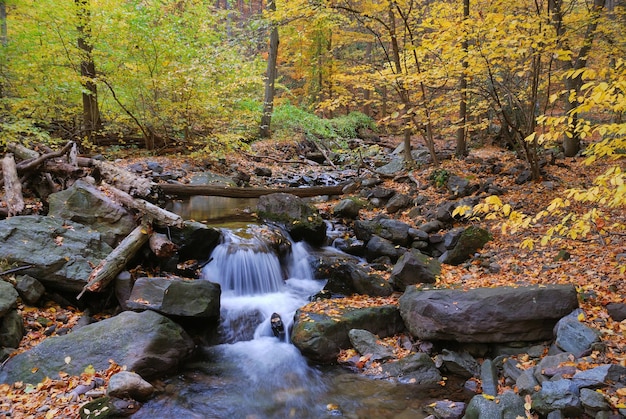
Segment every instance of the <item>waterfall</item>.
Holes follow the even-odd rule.
[[[202,278],[220,284],[224,293],[233,293],[237,295],[253,295],[277,292],[284,286],[284,280],[281,265],[278,257],[266,242],[256,235],[249,237],[238,235],[229,230],[222,230],[222,242],[213,251],[211,255],[212,261],[203,268]]]
[[[322,281],[314,280],[310,263],[310,250],[307,244],[303,242],[293,243],[285,233],[269,231],[259,227],[250,226],[246,229],[234,230],[222,229],[222,242],[211,252],[211,260],[203,269],[201,278],[221,284],[222,292],[219,334],[221,343],[233,343],[273,336],[271,317],[275,313],[280,316],[285,329],[279,340],[287,342],[295,311],[306,303],[309,296],[319,291],[324,286]],[[276,242],[281,245],[282,255],[277,255]]]

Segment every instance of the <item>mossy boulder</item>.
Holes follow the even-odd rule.
[[[456,244],[453,248],[443,253],[439,259],[443,263],[451,265],[459,265],[467,260],[478,250],[483,247],[486,243],[492,239],[491,234],[486,230],[480,227],[470,226],[460,235]]]

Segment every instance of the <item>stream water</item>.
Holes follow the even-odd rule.
[[[252,225],[238,229],[222,229],[222,241],[211,254],[212,260],[203,270],[202,278],[220,283],[222,290],[219,344],[201,348],[197,357],[186,364],[180,374],[166,380],[166,391],[146,403],[133,417],[138,418],[210,418],[255,419],[286,418],[311,419],[336,417],[353,418],[424,418],[423,406],[433,395],[425,394],[414,386],[365,378],[338,367],[321,367],[311,365],[289,341],[288,332],[296,310],[307,303],[309,297],[323,288],[325,282],[313,279],[309,262],[311,250],[303,243],[292,243],[290,252],[280,257],[258,236],[259,227]],[[273,336],[271,324],[272,313],[278,313],[283,320],[287,334],[283,339]]]

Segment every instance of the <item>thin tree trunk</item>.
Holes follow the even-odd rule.
[[[0,0],[0,44],[3,46],[7,46],[8,42],[7,21],[6,4],[5,0]]]
[[[271,121],[273,110],[273,106],[275,91],[275,82],[277,75],[277,61],[279,41],[278,27],[272,22],[270,35],[269,50],[265,83],[265,88],[263,108],[263,114],[261,119],[260,134],[259,132],[261,138],[269,138],[271,135]],[[275,0],[269,0],[267,7],[270,12],[276,12],[276,7]]]
[[[406,162],[409,162],[413,160],[413,158],[411,152],[411,129],[407,127],[404,131],[404,137],[403,141],[404,147],[404,158]]]
[[[81,82],[84,88],[82,95],[83,107],[83,129],[87,137],[91,138],[94,132],[100,130],[102,126],[101,118],[98,105],[97,92],[97,88],[95,80],[96,74],[95,64],[93,59],[91,39],[91,20],[89,0],[74,0],[77,7],[78,27],[77,25],[78,34],[77,45],[82,54],[80,69],[82,81]]]
[[[576,131],[576,126],[578,122],[578,115],[575,110],[578,105],[577,98],[583,83],[582,74],[575,77],[565,77],[564,82],[566,90],[570,93],[566,95],[565,111],[571,118],[563,144],[564,153],[566,157],[574,157],[580,150],[580,135]],[[582,45],[577,55],[574,59],[565,62],[565,70],[581,70],[586,67],[589,56],[596,33],[596,31],[601,13],[606,4],[606,0],[594,0],[593,8],[591,12],[590,20],[587,25]],[[556,31],[561,48],[565,50],[570,50],[568,43],[568,38],[565,33],[563,22],[562,0],[550,0],[549,6],[552,17],[551,21]]]
[[[467,102],[468,98],[467,91],[467,74],[466,74],[469,64],[467,59],[468,49],[468,45],[467,34],[464,34],[464,39],[461,46],[463,51],[462,73],[461,75],[459,88],[460,90],[459,118],[459,126],[456,135],[456,156],[460,158],[467,155],[466,135],[467,131],[466,127],[467,123]],[[463,18],[464,22],[469,18],[470,6],[470,0],[463,0]]]
[[[5,0],[0,0],[0,46],[5,48],[8,44],[7,19],[6,6]],[[0,98],[4,97],[4,86],[0,81]],[[3,66],[5,64],[0,62],[0,66]],[[2,71],[1,67],[0,71]]]

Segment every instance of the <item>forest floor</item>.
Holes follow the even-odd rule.
[[[565,239],[555,244],[527,249],[519,246],[527,238],[539,239],[555,219],[547,219],[540,225],[514,233],[502,230],[501,219],[472,221],[490,230],[494,238],[479,252],[500,267],[498,272],[488,269],[481,256],[461,266],[443,266],[438,286],[461,285],[468,288],[534,284],[574,284],[578,289],[585,323],[599,331],[606,350],[591,354],[597,364],[614,363],[626,366],[626,321],[616,322],[607,314],[606,305],[612,302],[623,303],[626,297],[626,281],[618,266],[618,255],[626,254],[626,231],[591,232],[587,237],[576,240]],[[186,165],[229,175],[234,167],[239,171],[250,174],[259,166],[270,168],[274,177],[298,173],[314,175],[335,170],[328,166],[290,163],[285,162],[298,159],[299,150],[295,144],[286,142],[259,141],[247,153],[232,153],[220,161],[177,155],[162,157],[134,155],[123,156],[122,164],[140,161],[157,161],[168,170]],[[78,407],[88,401],[82,397],[75,400],[68,396],[72,388],[98,377],[106,379],[121,368],[113,363],[108,371],[87,371],[80,377],[63,376],[53,377],[35,386],[19,383],[12,385],[0,384],[0,412],[13,410],[13,418],[33,417],[40,418],[77,417]],[[610,162],[601,162],[593,166],[585,166],[582,158],[558,159],[557,165],[546,165],[547,179],[516,185],[514,176],[492,175],[495,184],[507,191],[500,200],[527,214],[534,214],[547,207],[552,199],[565,196],[566,189],[591,186],[595,177],[609,168]],[[49,326],[56,324],[58,328],[71,328],[82,314],[77,308],[60,306],[50,300],[38,307],[18,306],[25,319],[26,334],[16,354],[36,345],[48,336]],[[494,147],[480,147],[472,150],[468,159],[444,159],[440,168],[478,182],[482,179],[481,165],[487,158],[495,158],[502,167],[502,174],[512,167],[524,163],[511,152]],[[417,185],[432,185],[429,177],[434,167],[423,167],[412,170],[413,181],[386,179],[383,186],[404,192]],[[419,193],[428,196],[433,206],[449,197],[443,189],[432,186],[420,189]],[[607,226],[613,223],[626,224],[626,213],[622,207],[608,213]],[[316,204],[321,211],[331,215],[338,198]],[[413,225],[419,226],[424,220],[410,218],[406,211],[392,216]],[[368,219],[385,210],[374,208],[361,211],[360,218]],[[611,401],[615,406],[626,402],[626,394],[613,394]],[[573,203],[571,210],[581,213],[589,209],[586,203]],[[252,176],[251,186],[264,186],[262,179]],[[568,257],[558,257],[563,251],[567,252]],[[269,157],[259,159],[251,155]]]

